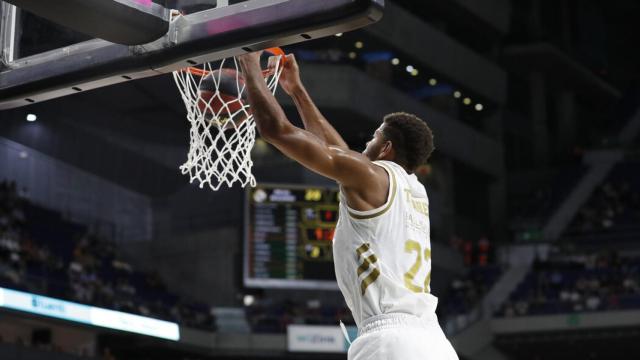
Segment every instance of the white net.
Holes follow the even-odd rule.
[[[180,168],[181,172],[189,175],[191,182],[197,181],[200,187],[208,186],[215,191],[225,184],[230,187],[237,181],[243,188],[248,184],[254,188],[256,182],[252,169],[251,151],[255,142],[256,128],[253,115],[247,102],[244,80],[235,57],[215,63],[209,63],[173,72],[173,76],[187,109],[187,118],[190,123],[190,147],[187,160]],[[275,68],[264,75],[269,89],[274,93],[282,70],[281,61],[274,61]]]

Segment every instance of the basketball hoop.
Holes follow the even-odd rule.
[[[196,180],[201,189],[206,185],[216,192],[223,183],[230,187],[237,181],[243,188],[248,184],[252,187],[257,186],[252,170],[253,163],[250,154],[255,142],[256,127],[253,114],[246,100],[247,96],[244,81],[237,59],[234,57],[213,63],[206,63],[198,66],[185,68],[174,72],[173,76],[187,110],[187,119],[190,124],[190,147],[187,160],[180,168],[182,174],[189,175],[191,184]],[[265,54],[279,58],[272,66],[263,65],[263,75],[271,92],[275,93],[286,54],[279,48],[265,49]]]

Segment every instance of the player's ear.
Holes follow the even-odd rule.
[[[387,140],[382,147],[380,151],[379,158],[385,158],[393,153],[393,145],[391,141]]]

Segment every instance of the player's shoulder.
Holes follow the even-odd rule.
[[[341,180],[338,181],[344,190],[354,190],[358,192],[380,191],[388,185],[387,172],[382,167],[378,166],[366,156],[360,153],[351,150],[339,148],[333,148],[334,163],[341,174]]]
[[[351,162],[355,161],[363,165],[368,165],[373,166],[373,162],[363,154],[347,148],[342,147],[338,146],[330,145],[328,147],[330,152],[332,156],[340,160],[347,160]]]
[[[398,169],[399,165],[392,161],[384,160],[376,160],[371,162],[372,165],[377,171],[380,174],[386,179],[388,179],[388,182],[392,185],[397,183]]]

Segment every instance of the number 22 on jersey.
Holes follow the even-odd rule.
[[[431,250],[427,248],[423,250],[419,242],[412,240],[406,240],[404,248],[405,252],[411,254],[415,253],[416,255],[415,261],[408,271],[404,275],[404,281],[405,287],[412,291],[417,293],[424,292],[429,292],[430,286],[429,288],[431,277],[431,271],[430,269],[422,284],[418,285],[415,284],[416,279],[415,278],[422,266],[431,260]]]

